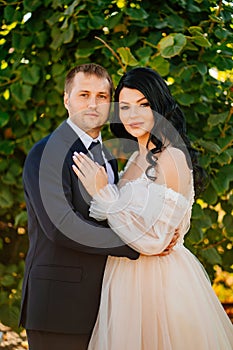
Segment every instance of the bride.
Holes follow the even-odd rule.
[[[107,184],[107,176],[104,169],[83,154],[75,154],[73,169],[89,193],[93,197],[89,215],[98,220],[107,219],[113,230],[129,245],[141,253],[138,260],[131,260],[124,258],[108,257],[103,283],[99,313],[89,345],[87,350],[233,350],[233,327],[213,290],[203,267],[193,254],[183,246],[184,236],[189,228],[194,197],[201,187],[202,169],[198,166],[195,152],[192,148],[185,132],[185,123],[183,114],[175,102],[164,80],[153,69],[137,67],[133,69],[122,77],[116,90],[115,99],[117,106],[111,128],[116,136],[127,140],[127,145],[137,146],[126,166],[117,186]],[[181,236],[170,254],[165,256],[158,256],[170,242],[177,227]]]

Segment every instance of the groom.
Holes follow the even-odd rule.
[[[117,162],[105,148],[101,149],[102,141],[100,131],[108,118],[113,87],[111,79],[104,68],[95,64],[86,64],[73,68],[67,75],[65,83],[64,104],[68,112],[68,119],[61,124],[54,132],[37,143],[28,154],[24,167],[23,178],[28,215],[29,250],[27,254],[23,287],[20,323],[26,329],[30,350],[86,350],[97,315],[100,299],[102,281],[107,255],[137,259],[139,254],[123,243],[120,239],[108,226],[106,222],[98,223],[88,217],[90,198],[78,180],[72,169],[72,155],[74,151],[86,153],[104,166],[107,172],[110,183],[117,183],[118,179],[117,170]]]
[[[36,144],[29,153],[25,163],[23,177],[28,216],[28,228],[30,244],[27,256],[22,296],[22,307],[20,323],[26,328],[30,350],[68,350],[86,349],[90,335],[96,319],[99,305],[102,280],[107,255],[122,256],[135,259],[140,255],[124,244],[107,226],[105,221],[101,225],[88,217],[89,199],[72,170],[72,155],[74,151],[87,153],[93,140],[97,140],[102,143],[100,130],[108,117],[112,91],[112,82],[105,69],[95,64],[77,66],[68,73],[65,84],[64,103],[69,115],[68,120],[62,123],[53,133]],[[105,162],[110,182],[117,182],[117,163],[103,146]]]

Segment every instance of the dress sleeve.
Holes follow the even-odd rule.
[[[149,255],[153,255],[161,253],[169,244],[174,234],[175,229],[179,226],[183,219],[189,208],[189,202],[184,196],[162,185],[159,185],[153,182],[140,182],[134,181],[128,183],[120,189],[115,185],[107,185],[99,194],[94,196],[90,208],[90,215],[98,220],[102,220],[107,219],[110,226],[125,243],[142,254]]]

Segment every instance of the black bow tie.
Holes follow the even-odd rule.
[[[102,148],[100,143],[101,142],[97,140],[92,142],[88,149],[91,153],[93,156],[94,161],[101,165],[105,167],[105,171],[106,169],[106,167],[102,152]]]

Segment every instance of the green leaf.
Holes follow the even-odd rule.
[[[134,20],[138,20],[140,21],[144,19],[148,18],[149,15],[142,7],[138,9],[128,8],[126,9],[125,12],[128,16]]]
[[[37,119],[36,112],[35,110],[31,111],[32,110],[19,110],[18,115],[19,113],[20,119],[23,125],[28,126],[32,125]]]
[[[0,111],[0,127],[3,127],[8,124],[8,123],[10,119],[10,115],[6,112]]]
[[[2,159],[4,158],[0,157],[0,172],[2,172],[8,168],[9,166],[9,161],[6,159]],[[1,144],[0,142],[0,146],[1,148]]]
[[[74,28],[73,23],[71,23],[68,28],[68,29],[65,30],[64,35],[64,41],[62,42],[66,43],[70,43],[73,39],[74,35]]]
[[[216,192],[214,188],[211,183],[210,183],[205,191],[202,195],[202,197],[206,203],[210,204],[211,205],[217,204],[216,203],[218,199],[218,197]]]
[[[62,73],[63,75],[64,69],[65,71],[65,66],[61,64],[57,63],[55,63],[52,67],[52,73],[53,77],[60,76]]]
[[[90,48],[85,48],[81,49],[77,49],[75,53],[75,57],[76,59],[85,58],[89,57],[91,55],[91,51]]]
[[[164,58],[160,56],[156,56],[150,63],[151,68],[155,69],[161,76],[165,76],[169,73],[170,65],[169,61],[164,59]]]
[[[223,23],[223,20],[221,18],[214,15],[209,15],[209,17],[211,20],[212,21],[216,23],[220,23],[218,24]]]
[[[183,31],[185,26],[185,22],[182,17],[181,17],[176,14],[171,14],[173,15],[168,16],[166,19],[168,27],[173,28],[177,31]]]
[[[213,265],[217,264],[220,265],[222,264],[222,261],[221,257],[215,248],[210,248],[203,250],[200,252],[202,257],[210,264]]]
[[[8,22],[13,22],[14,20],[15,8],[12,6],[5,6],[4,11],[4,19]]]
[[[52,27],[58,22],[62,15],[61,15],[60,11],[58,12],[54,12],[52,16],[49,16],[46,20],[46,21],[49,25],[50,26]]]
[[[18,82],[16,83],[11,85],[10,89],[13,97],[17,103],[21,104],[21,105],[26,103],[31,98],[32,86],[24,84]]]
[[[123,64],[125,64],[127,66],[136,66],[138,65],[138,61],[136,59],[132,54],[130,50],[130,48],[126,47],[121,47],[117,49],[117,51],[119,54],[121,58]]]
[[[207,141],[199,139],[197,143],[205,149],[214,153],[219,154],[221,153],[221,149],[217,144],[212,141]]]
[[[214,32],[217,38],[221,40],[224,39],[226,39],[228,35],[232,34],[224,28],[220,27],[219,28],[218,26]]]
[[[12,35],[12,45],[14,48],[15,49],[20,51],[20,50],[24,51],[31,45],[32,41],[32,37],[30,36],[20,35],[19,33],[15,32],[13,32]]]
[[[210,114],[209,118],[207,120],[208,125],[212,127],[218,125],[220,124],[218,123],[224,123],[227,117],[229,112],[227,112],[229,111],[217,114]]]
[[[105,21],[104,17],[103,17],[99,15],[95,15],[93,18],[89,18],[88,23],[88,28],[91,29],[100,29],[105,25]]]
[[[61,32],[57,27],[53,27],[52,29],[52,33],[51,34],[53,39],[51,45],[50,43],[50,48],[54,50],[55,51],[61,46],[62,46],[64,38],[64,33]]]
[[[12,194],[9,189],[10,188],[5,186],[0,188],[0,207],[5,208],[11,208],[14,202]]]
[[[167,36],[164,38],[162,38],[158,44],[158,46],[161,56],[167,58],[173,57],[179,54],[185,46],[187,41],[185,36],[183,34],[179,33],[177,34],[171,34]]]
[[[73,1],[71,5],[67,7],[65,11],[64,12],[65,15],[72,15],[76,6],[80,3],[80,0],[76,0],[74,1]]]
[[[23,4],[26,11],[32,12],[36,10],[40,5],[40,2],[37,0],[23,0]]]
[[[218,139],[218,143],[221,148],[225,148],[227,145],[229,149],[233,143],[233,132],[232,135],[227,135],[224,137],[222,137]]]
[[[106,22],[106,26],[110,29],[111,29],[115,28],[118,23],[121,23],[121,19],[123,14],[124,13],[120,12],[119,13],[112,15],[108,18]]]
[[[193,95],[187,94],[188,93],[184,93],[176,95],[176,99],[180,104],[186,106],[190,106],[193,102],[194,104],[194,99]]]
[[[211,180],[211,182],[215,190],[219,196],[222,195],[228,191],[229,189],[230,182],[233,181],[233,166],[231,163],[230,165],[226,165],[220,169],[215,178]]]
[[[230,214],[226,214],[223,219],[223,223],[227,232],[227,233],[229,236],[229,237],[233,238],[233,216]]]
[[[137,56],[139,59],[141,63],[141,64],[145,65],[149,60],[151,56],[153,51],[151,47],[146,46],[144,47],[139,48],[136,52]]]
[[[222,166],[226,164],[230,164],[232,160],[232,157],[229,151],[227,150],[225,151],[215,158],[218,163]]]
[[[15,278],[11,275],[4,275],[2,279],[0,280],[0,284],[3,286],[8,287],[14,285],[15,281]]]
[[[40,67],[37,65],[33,65],[31,66],[26,66],[22,71],[22,77],[24,82],[28,84],[33,85],[37,84],[40,79]]]
[[[0,142],[0,154],[9,155],[13,154],[13,153],[15,146],[15,142],[13,141],[8,140],[4,140]]]
[[[39,31],[41,32],[36,32],[34,36],[34,42],[37,47],[42,48],[44,47],[48,39],[48,35],[47,32],[43,31]]]
[[[199,35],[197,36],[193,36],[192,39],[196,45],[203,47],[211,47],[211,44],[207,38],[202,35],[203,36],[199,36]]]
[[[198,36],[196,35],[201,36],[203,35],[203,31],[202,27],[196,26],[192,26],[188,28],[189,33],[193,36]]]
[[[14,225],[17,226],[25,225],[27,221],[28,218],[27,213],[26,211],[24,211],[20,212],[17,216],[16,214]]]
[[[194,203],[192,209],[192,218],[194,219],[198,219],[202,217],[203,217],[203,210],[201,206],[197,203]]]
[[[196,225],[194,226],[192,226],[189,232],[187,237],[189,241],[190,240],[192,243],[198,243],[202,241],[203,239],[203,232],[201,228]]]
[[[21,174],[22,172],[22,167],[18,160],[12,157],[10,160],[9,168],[9,172],[10,172],[15,176],[17,176]]]
[[[2,176],[2,181],[3,183],[8,185],[12,185],[16,184],[16,179],[12,173],[8,171],[5,175]]]
[[[1,305],[0,308],[1,322],[9,326],[13,329],[18,329],[18,325],[19,315],[20,308],[15,306],[4,304],[6,305]]]
[[[205,76],[207,72],[207,68],[206,64],[205,64],[201,62],[197,62],[197,68],[199,73],[204,76],[204,74]]]

